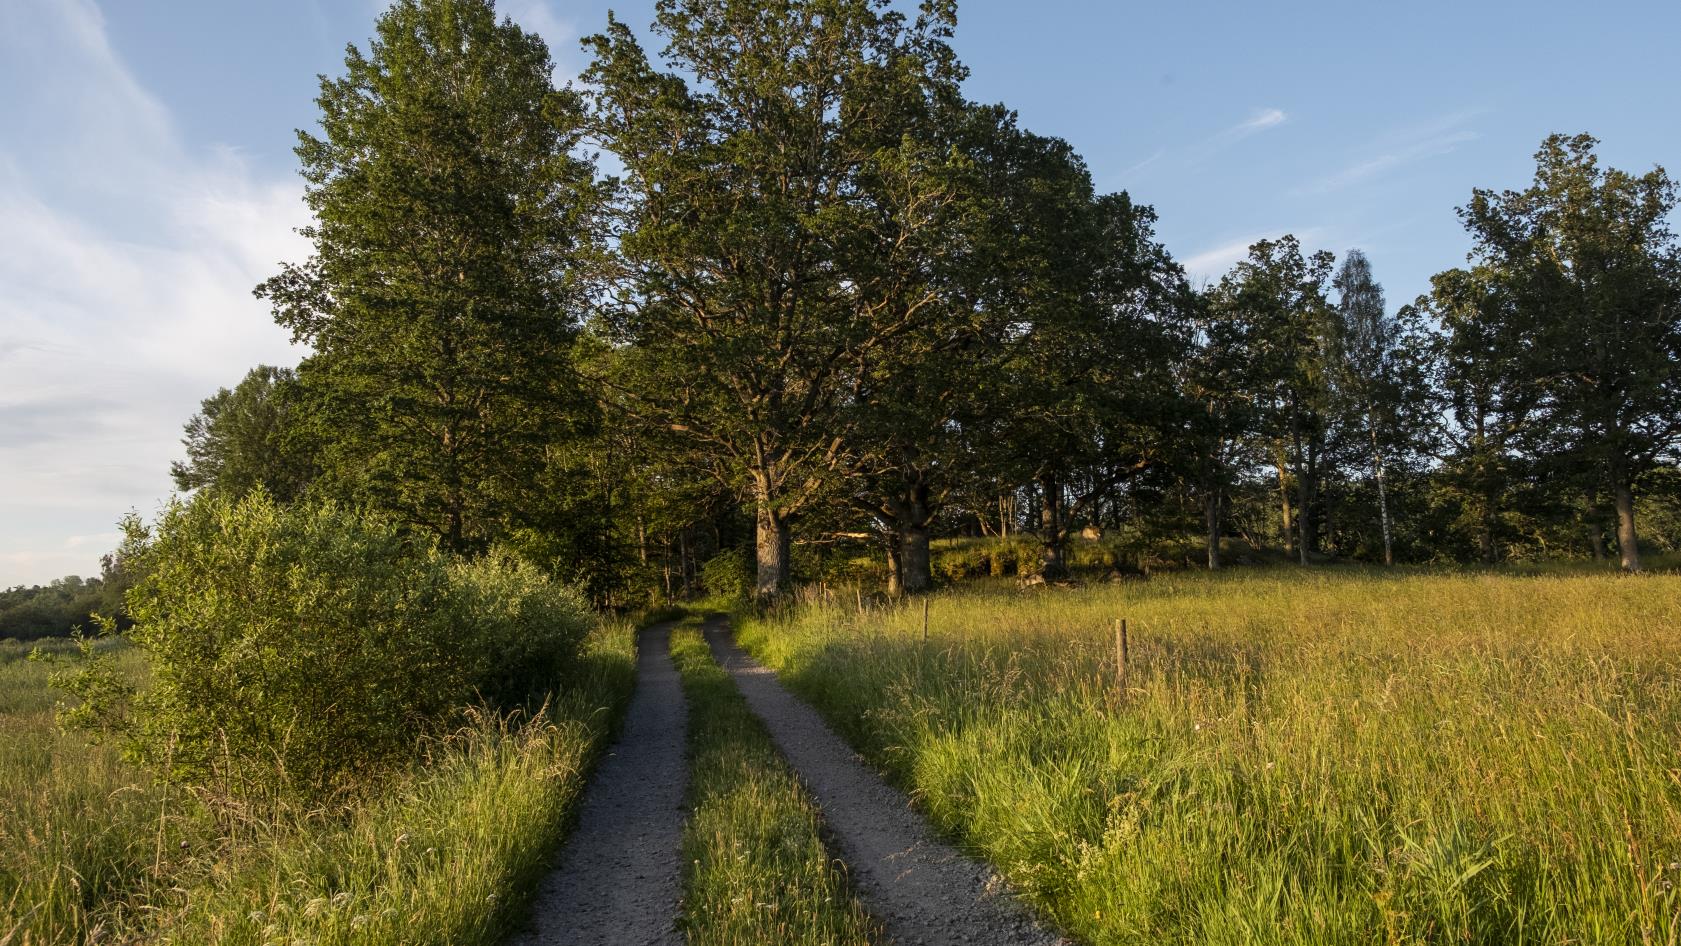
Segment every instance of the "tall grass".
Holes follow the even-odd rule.
[[[423,761],[386,791],[348,810],[274,811],[244,821],[207,810],[146,778],[111,752],[57,732],[41,665],[0,660],[0,826],[0,943],[16,946],[136,939],[162,943],[330,943],[495,944],[514,928],[550,854],[569,822],[589,764],[630,691],[635,651],[629,626],[616,623],[593,634],[581,666],[558,700],[531,719],[486,716],[458,732],[428,741]]]
[[[54,722],[55,693],[48,685],[49,665],[26,659],[34,644],[0,644],[0,945],[30,946],[79,942],[96,931],[110,928],[117,914],[140,907],[145,888],[159,883],[179,867],[183,842],[189,849],[204,846],[208,832],[200,811],[124,762],[112,747],[89,745],[83,736],[64,733]],[[139,677],[142,670],[137,652],[124,650],[117,656],[124,670]],[[70,649],[48,640],[41,650],[63,652]]]
[[[692,816],[684,831],[685,883],[683,923],[690,946],[753,946],[772,943],[788,946],[868,946],[870,923],[826,851],[820,837],[816,809],[772,745],[770,738],[696,630],[684,629],[674,633],[671,646],[689,703]]]
[[[821,601],[745,625],[742,639],[913,793],[937,823],[993,862],[1055,921],[1090,943],[1681,943],[1681,586],[1674,576],[1430,574],[1295,570],[1217,576],[1181,575],[1144,583],[1024,594],[994,586],[934,598],[924,643],[921,605],[860,615],[845,603]],[[1132,653],[1124,688],[1117,683],[1113,620],[1127,618]]]

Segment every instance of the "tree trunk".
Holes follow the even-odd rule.
[[[1299,411],[1293,409],[1291,413],[1291,435],[1296,464],[1295,474],[1297,499],[1296,515],[1298,534],[1297,549],[1300,565],[1307,566],[1310,562],[1310,555],[1315,547],[1315,529],[1313,511],[1313,493],[1312,472],[1303,439]]]
[[[900,535],[890,533],[887,537],[886,549],[887,571],[886,591],[889,597],[899,597],[904,590],[903,542]]]
[[[1485,564],[1492,565],[1497,564],[1499,560],[1495,537],[1497,518],[1495,497],[1485,494],[1483,501],[1481,534],[1480,538],[1482,557]]]
[[[902,555],[903,591],[910,593],[918,593],[928,591],[932,586],[930,543],[930,531],[926,524],[912,524],[904,530]]]
[[[1380,521],[1384,561],[1385,567],[1394,565],[1392,542],[1392,529],[1386,488],[1385,465],[1375,426],[1371,421],[1368,413],[1368,423],[1371,430],[1372,451],[1374,474],[1379,499]]]
[[[906,479],[910,480],[905,499],[903,527],[901,533],[903,544],[902,564],[903,572],[903,591],[910,593],[922,593],[932,588],[930,544],[930,525],[934,514],[925,473],[919,471]]]
[[[785,591],[789,579],[790,549],[790,531],[788,521],[772,507],[768,499],[762,498],[758,501],[756,531],[756,595],[761,601],[776,598]]]
[[[1054,580],[1066,577],[1068,572],[1063,551],[1064,539],[1061,520],[1060,497],[1060,486],[1053,477],[1043,477],[1041,481],[1042,494],[1041,519],[1041,528],[1043,548],[1043,565],[1041,573],[1046,580]]]
[[[1294,555],[1294,529],[1291,500],[1289,492],[1286,462],[1280,449],[1275,457],[1282,518],[1282,535],[1285,555]]]
[[[1207,565],[1210,572],[1221,569],[1220,546],[1221,529],[1220,514],[1220,497],[1218,489],[1205,488],[1203,499],[1207,547]]]
[[[1598,487],[1589,490],[1584,511],[1584,529],[1592,557],[1595,563],[1607,561],[1608,555],[1603,533]]]
[[[1618,541],[1621,558],[1621,565],[1624,571],[1639,572],[1642,568],[1636,527],[1634,498],[1631,485],[1620,480],[1615,487],[1615,502],[1618,521]]]
[[[684,599],[690,598],[692,592],[691,579],[690,549],[687,538],[689,529],[685,527],[678,535],[679,547],[679,575],[681,583],[681,594]]]

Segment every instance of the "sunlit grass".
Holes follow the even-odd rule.
[[[1277,570],[1023,594],[998,585],[933,598],[925,644],[920,604],[858,615],[854,601],[817,602],[744,626],[743,640],[903,783],[941,826],[990,859],[1062,926],[1091,943],[1681,942],[1681,578],[1670,576],[1439,574]],[[1113,621],[1127,618],[1132,653],[1124,690],[1117,684]]]
[[[683,628],[673,636],[672,649],[689,703],[692,817],[685,828],[683,846],[685,861],[684,929],[691,946],[754,946],[773,943],[791,946],[867,946],[869,923],[821,841],[816,810],[725,671],[715,663],[705,642],[695,630]]]
[[[617,623],[595,633],[575,680],[541,716],[525,720],[489,718],[432,742],[411,776],[348,811],[273,812],[247,819],[208,810],[180,792],[167,790],[124,762],[115,751],[58,731],[42,664],[0,659],[0,943],[13,946],[137,940],[164,943],[364,943],[495,944],[521,922],[526,901],[570,818],[587,769],[631,687],[635,650],[629,626]],[[123,655],[138,674],[138,656]]]

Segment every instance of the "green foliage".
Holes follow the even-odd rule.
[[[754,564],[749,556],[741,549],[726,549],[705,562],[701,570],[701,584],[709,594],[725,600],[734,601],[744,600],[749,597],[754,586]]]
[[[43,586],[18,586],[0,591],[0,639],[33,640],[46,637],[67,637],[76,629],[90,630],[95,627],[97,613],[119,617],[122,613],[122,596],[128,580],[113,556],[108,558],[104,576],[100,578],[65,577]]]
[[[541,39],[497,18],[490,0],[400,0],[379,18],[369,51],[348,50],[344,76],[321,80],[321,135],[302,133],[298,148],[314,223],[302,231],[313,243],[313,256],[260,286],[279,322],[313,349],[297,372],[312,441],[321,444],[322,492],[367,504],[437,536],[453,551],[481,550],[554,510],[533,483],[550,466],[552,446],[568,442],[589,425],[592,406],[572,367],[572,343],[585,295],[581,276],[593,253],[595,189],[591,164],[574,155],[582,113],[576,95],[553,88],[549,53]]]
[[[595,57],[587,75],[599,139],[625,165],[624,186],[613,206],[619,281],[599,320],[603,335],[624,347],[616,386],[633,402],[631,413],[674,435],[696,462],[757,508],[759,594],[780,594],[790,578],[788,529],[840,472],[852,417],[849,389],[877,357],[894,350],[942,311],[926,276],[967,245],[952,230],[965,204],[958,183],[964,163],[937,129],[938,118],[957,101],[961,70],[947,44],[955,14],[948,4],[926,4],[914,20],[872,0],[795,0],[789,3],[659,3],[653,30],[662,42],[664,63],[652,61],[632,31],[616,19],[589,41]]]
[[[455,720],[476,701],[515,705],[552,688],[592,621],[582,600],[528,568],[491,557],[465,564],[380,520],[335,505],[281,507],[260,490],[239,500],[211,494],[168,506],[153,528],[129,519],[124,554],[138,577],[128,602],[136,623],[129,636],[151,661],[151,685],[136,695],[112,688],[108,671],[96,662],[64,682],[83,702],[75,714],[116,731],[137,757],[187,783],[238,799],[326,799],[379,777],[411,754],[418,735]]]
[[[1457,500],[1487,562],[1556,539],[1561,527],[1600,558],[1612,515],[1624,569],[1641,568],[1636,488],[1645,478],[1672,462],[1681,424],[1681,250],[1667,222],[1677,204],[1676,187],[1661,167],[1639,176],[1599,166],[1593,137],[1553,135],[1537,151],[1534,183],[1524,191],[1478,189],[1459,214],[1474,242],[1471,267],[1440,273],[1420,303],[1442,322],[1438,385],[1455,421],[1440,483]]]
[[[232,390],[224,388],[202,402],[201,411],[185,425],[187,460],[173,463],[170,471],[178,490],[210,489],[238,496],[261,488],[283,502],[300,496],[316,474],[313,446],[307,442],[295,371],[258,365]]]

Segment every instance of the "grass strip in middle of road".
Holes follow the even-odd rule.
[[[699,631],[690,623],[673,634],[671,648],[690,707],[691,799],[694,811],[684,833],[685,883],[683,927],[691,946],[743,946],[766,943],[806,946],[866,946],[874,925],[857,901],[842,871],[826,850],[820,836],[818,812],[725,671],[717,665]]]

